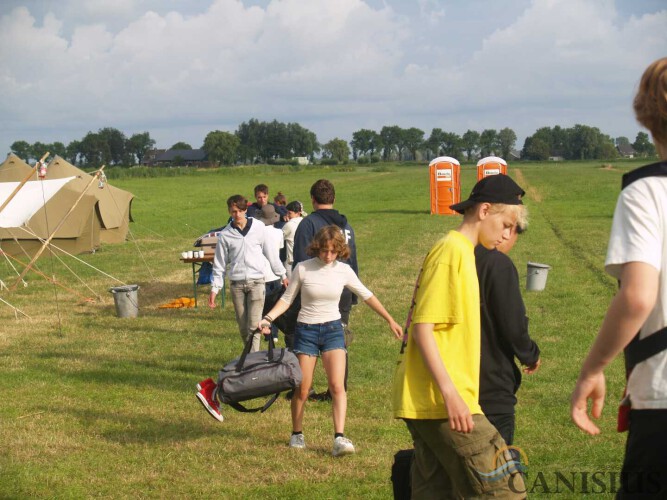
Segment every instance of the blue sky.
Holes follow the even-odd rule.
[[[322,143],[336,137],[349,140],[354,130],[392,125],[421,128],[427,137],[434,126],[454,132],[510,127],[516,131],[520,148],[525,137],[541,126],[588,124],[614,137],[624,135],[633,140],[640,128],[633,118],[631,103],[640,74],[650,62],[667,54],[667,7],[662,0],[483,0],[472,1],[312,0],[114,0],[2,0],[0,10],[0,150],[7,152],[15,140],[67,143],[108,125],[129,135],[147,130],[163,149],[183,140],[198,148],[211,130],[234,131],[239,124],[251,118],[296,122],[314,131]]]

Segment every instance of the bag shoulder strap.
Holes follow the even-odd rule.
[[[626,378],[629,377],[631,371],[637,364],[655,355],[667,348],[667,327],[666,327],[640,340],[639,332],[626,347],[624,350],[626,374]],[[636,181],[648,177],[663,176],[667,176],[667,162],[659,162],[638,168],[623,175],[622,180],[622,189],[624,189]]]
[[[658,176],[667,176],[667,162],[659,162],[638,168],[627,173],[622,176],[622,189],[626,188],[634,182],[643,178]]]
[[[638,333],[626,347],[624,352],[625,356],[625,363],[626,373],[628,376],[634,367],[641,362],[667,349],[667,326],[660,330],[640,340]]]
[[[410,326],[412,322],[412,317],[416,303],[416,295],[419,288],[420,281],[423,271],[424,264],[423,262],[417,277],[413,291],[410,308],[409,309],[404,330],[403,340],[401,345],[400,354],[403,354],[407,345],[408,341],[408,331]],[[424,259],[424,263],[428,255],[428,253]]]

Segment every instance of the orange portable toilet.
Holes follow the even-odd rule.
[[[438,214],[457,215],[457,213],[449,208],[449,206],[460,202],[460,162],[454,158],[446,156],[434,158],[429,164],[430,191],[431,203],[431,214]]]
[[[477,164],[477,182],[487,176],[502,174],[507,175],[507,165],[506,161],[499,157],[493,156],[489,156],[479,160]]]

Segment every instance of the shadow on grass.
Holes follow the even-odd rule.
[[[180,417],[164,419],[155,418],[142,414],[127,414],[120,409],[114,412],[101,410],[77,409],[66,411],[78,420],[82,428],[89,429],[91,433],[111,442],[122,444],[163,443],[192,441],[213,434],[208,424],[216,423],[193,398],[192,418],[185,418]],[[252,437],[250,433],[237,427],[219,423],[220,430],[224,431],[225,437],[231,439],[247,439]]]

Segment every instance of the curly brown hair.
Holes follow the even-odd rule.
[[[650,131],[655,141],[663,145],[667,145],[667,56],[655,61],[645,70],[640,81],[639,86],[633,105],[636,117],[638,122]]]
[[[322,228],[318,231],[309,245],[306,250],[307,255],[313,257],[317,257],[322,250],[328,250],[330,242],[332,243],[333,251],[337,253],[337,259],[344,260],[348,259],[350,255],[350,251],[349,247],[346,243],[345,239],[341,230],[338,226],[330,225]]]

